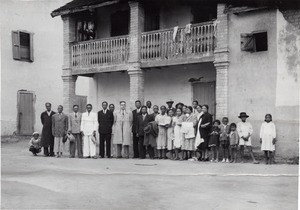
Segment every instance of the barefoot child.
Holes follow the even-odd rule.
[[[39,134],[38,132],[34,132],[33,135],[33,136],[29,142],[29,151],[31,151],[33,155],[37,156],[38,155],[36,154],[41,152],[41,148],[40,143]]]
[[[244,147],[246,146],[252,158],[254,164],[258,164],[259,162],[255,160],[252,149],[251,136],[253,132],[253,130],[252,125],[248,122],[246,122],[246,120],[249,116],[244,112],[241,112],[239,117],[241,120],[242,121],[237,124],[237,130],[240,138],[239,142],[240,148],[240,150],[242,161],[241,161],[243,164],[244,160]]]
[[[211,149],[212,157],[211,162],[218,162],[217,151],[217,150],[219,143],[220,127],[219,129],[220,123],[220,121],[219,120],[215,120],[213,123],[213,128],[212,126],[209,140],[209,146]]]
[[[270,114],[266,114],[265,117],[265,121],[266,122],[262,123],[260,131],[260,136],[261,150],[264,151],[265,156],[265,160],[266,164],[272,164],[273,156],[273,154],[271,154],[275,151],[276,133],[276,129],[275,125],[272,121],[272,115]]]
[[[222,163],[226,162],[227,164],[229,161],[228,157],[229,153],[229,140],[230,126],[228,125],[228,121],[229,121],[227,117],[223,117],[221,126],[220,127],[220,144],[222,148],[223,154],[223,158]]]
[[[230,126],[230,132],[229,136],[230,146],[230,154],[231,158],[230,163],[235,162],[236,164],[237,158],[237,151],[239,142],[239,138],[238,134],[236,130],[236,126],[237,127],[235,123],[231,123]]]

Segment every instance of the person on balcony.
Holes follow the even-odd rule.
[[[113,144],[117,146],[116,147],[117,158],[122,158],[122,145],[124,148],[124,154],[125,158],[129,158],[129,147],[131,140],[132,117],[132,113],[126,111],[126,102],[121,100],[120,105],[120,111],[116,112],[114,116],[114,125]]]

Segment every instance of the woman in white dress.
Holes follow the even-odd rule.
[[[275,151],[276,133],[276,129],[275,125],[272,121],[272,115],[270,114],[266,114],[265,117],[265,121],[266,122],[262,123],[260,131],[260,136],[261,150],[264,151],[266,164],[272,164],[273,160],[273,152]]]

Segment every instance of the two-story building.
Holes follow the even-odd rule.
[[[278,156],[287,157],[298,156],[299,118],[300,19],[299,3],[286,4],[276,1],[228,1],[182,0],[162,1],[138,0],[131,1],[123,0],[92,0],[88,1],[75,0],[53,11],[52,16],[61,16],[63,21],[63,38],[64,65],[62,71],[64,105],[70,109],[74,102],[77,77],[90,77],[88,101],[98,108],[103,100],[118,105],[121,100],[127,101],[133,109],[134,100],[151,100],[154,104],[161,105],[171,98],[176,102],[190,104],[195,98],[202,104],[208,104],[216,120],[228,115],[230,122],[238,122],[238,116],[241,111],[246,111],[250,116],[249,121],[254,125],[254,144],[259,147],[259,128],[264,119],[265,114],[271,113],[277,126],[278,140]]]

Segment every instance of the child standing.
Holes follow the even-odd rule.
[[[169,118],[170,123],[167,126],[167,148],[169,152],[170,158],[172,161],[173,159],[173,154],[174,140],[175,136],[174,138],[174,124],[173,117],[174,113],[172,109],[169,109],[167,113],[170,119]]]
[[[164,106],[160,106],[161,114],[158,114],[155,118],[155,120],[158,125],[158,133],[157,142],[158,158],[161,159],[167,159],[165,150],[167,145],[167,126],[169,125],[170,121],[169,122],[170,118],[167,116],[166,111],[166,107]]]
[[[272,164],[273,156],[273,154],[271,154],[275,151],[276,133],[276,129],[275,125],[272,121],[272,115],[270,114],[266,114],[265,117],[265,121],[266,122],[262,123],[260,131],[260,136],[261,150],[264,151],[265,156],[265,160],[266,164]]]
[[[223,154],[223,158],[222,163],[227,162],[225,163],[229,163],[228,154],[229,156],[229,138],[230,126],[228,125],[228,121],[229,121],[227,117],[223,117],[221,126],[220,127],[220,144],[222,148]]]
[[[236,130],[236,126],[237,127],[235,123],[231,123],[230,126],[230,132],[229,136],[230,146],[230,154],[231,158],[230,163],[235,162],[236,164],[237,158],[237,151],[239,142],[239,138],[238,133]]]
[[[41,152],[41,148],[40,144],[39,133],[37,132],[35,132],[31,135],[33,136],[29,142],[29,151],[31,151],[35,157],[36,156],[38,155],[36,154]]]
[[[237,124],[237,130],[240,138],[239,142],[241,155],[242,160],[241,163],[245,162],[244,161],[244,146],[246,146],[253,160],[254,165],[255,164],[258,164],[259,162],[255,160],[252,149],[251,136],[253,132],[253,130],[252,125],[248,122],[246,122],[246,121],[249,116],[245,113],[247,112],[241,112],[239,117],[241,120],[242,121]]]
[[[175,156],[175,160],[179,160],[180,159],[178,153],[179,153],[179,149],[181,148],[183,136],[181,132],[181,128],[183,120],[183,117],[181,108],[177,108],[176,111],[176,115],[177,116],[173,117],[174,127],[174,144]]]
[[[212,126],[209,140],[209,144],[208,144],[211,149],[212,157],[211,162],[218,162],[218,158],[216,152],[217,154],[217,150],[219,143],[220,127],[219,129],[220,123],[220,121],[219,120],[215,120],[213,123],[213,128]]]

